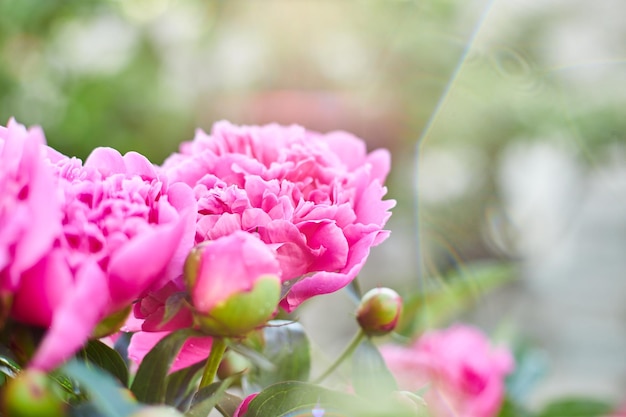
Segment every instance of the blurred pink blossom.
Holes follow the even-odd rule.
[[[291,287],[281,302],[282,307],[290,312],[307,299],[316,295],[334,292],[344,287],[356,277],[367,259],[370,248],[386,239],[389,234],[383,228],[390,215],[389,210],[396,202],[382,199],[387,192],[383,184],[390,167],[389,151],[380,149],[368,154],[363,141],[348,133],[338,132],[323,134],[308,131],[298,126],[235,126],[227,122],[220,122],[214,125],[211,135],[198,130],[193,141],[181,144],[180,152],[169,157],[162,166],[170,181],[186,183],[193,187],[198,204],[196,243],[216,239],[240,230],[255,234],[277,253],[282,273],[281,280]]]
[[[46,333],[31,362],[32,367],[48,371],[69,357],[84,344],[102,319],[127,308],[134,300],[163,285],[180,274],[184,260],[193,243],[195,224],[196,202],[191,189],[183,183],[168,185],[159,179],[156,170],[145,157],[132,152],[122,156],[114,149],[100,148],[93,151],[84,164],[74,158],[68,158],[43,145],[43,136],[37,128],[27,133],[23,127],[11,122],[7,129],[0,130],[0,135],[9,135],[10,140],[4,139],[2,155],[20,156],[17,135],[32,135],[32,144],[23,145],[21,176],[12,174],[11,166],[3,163],[1,173],[10,180],[2,182],[14,188],[19,186],[17,195],[3,192],[3,204],[10,209],[1,211],[19,219],[26,215],[29,227],[38,227],[37,236],[41,241],[33,241],[26,226],[21,226],[23,232],[9,239],[8,252],[11,256],[2,268],[2,287],[11,290],[12,300],[10,315],[16,321],[46,328]],[[22,245],[30,257],[27,261],[17,256]],[[45,156],[44,168],[37,168],[34,161]],[[30,211],[24,206],[35,198]],[[26,225],[24,220],[12,226]],[[14,207],[26,212],[20,214]]]
[[[509,350],[491,347],[485,335],[477,329],[463,325],[457,325],[444,330],[427,332],[410,346],[385,345],[381,347],[381,352],[390,370],[396,378],[400,389],[411,391],[424,390],[423,396],[431,413],[436,417],[493,417],[498,413],[504,397],[505,389],[504,382],[505,376],[513,370],[514,362]]]

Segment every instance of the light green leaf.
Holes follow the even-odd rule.
[[[516,278],[514,265],[507,263],[477,263],[466,265],[453,274],[437,280],[438,286],[428,288],[423,291],[404,297],[403,312],[397,329],[398,333],[408,337],[412,337],[422,332],[427,328],[442,325],[460,312],[470,307],[484,297],[487,293],[496,289]]]
[[[563,398],[549,403],[538,415],[538,417],[600,417],[609,415],[614,408],[614,406],[606,402],[600,400],[588,398]]]
[[[61,368],[61,372],[79,383],[80,389],[88,393],[90,402],[97,411],[103,417],[124,417],[128,416],[142,408],[142,405],[134,401],[126,389],[120,385],[119,381],[108,373],[100,369],[77,360],[72,360]],[[91,408],[87,404],[85,408]]]
[[[378,397],[389,393],[394,390],[397,390],[397,385],[395,379],[387,368],[384,360],[378,350],[369,339],[366,338],[361,342],[352,355],[352,382],[356,393],[365,397]]]
[[[310,415],[315,408],[322,409],[328,414],[335,416],[384,417],[414,417],[414,412],[392,398],[382,395],[368,399],[341,392],[332,391],[317,385],[293,381],[295,382],[285,382],[273,385],[260,392],[250,403],[245,417],[284,417],[300,415]]]

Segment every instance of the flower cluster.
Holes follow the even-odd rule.
[[[211,336],[238,336],[259,326],[274,315],[279,305],[289,312],[312,296],[333,292],[347,285],[360,271],[371,247],[388,237],[383,228],[394,202],[382,199],[386,191],[383,183],[389,168],[389,153],[381,149],[367,155],[363,141],[346,133],[317,134],[296,126],[237,127],[225,122],[216,124],[211,135],[199,131],[192,142],[182,144],[180,153],[172,155],[160,168],[133,151],[123,156],[109,148],[96,148],[84,163],[47,147],[41,128],[28,130],[13,120],[0,129],[0,189],[3,198],[0,213],[0,281],[2,316],[16,322],[46,328],[45,336],[29,364],[48,371],[64,361],[89,339],[115,332],[124,322],[131,306],[136,306],[124,329],[152,331],[155,335],[138,334],[130,353],[141,360],[141,337],[156,341],[175,328],[196,327]],[[166,305],[174,296],[184,300],[174,320],[164,320]],[[198,354],[205,356],[211,344],[208,340]],[[245,303],[230,300],[236,296],[249,297]],[[251,300],[255,311],[245,311]],[[259,303],[264,305],[258,318]]]

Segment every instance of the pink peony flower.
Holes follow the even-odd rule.
[[[505,389],[504,384],[505,375],[512,371],[514,364],[511,354],[503,348],[492,348],[487,339],[479,330],[468,326],[457,325],[445,330],[428,332],[408,347],[386,345],[381,347],[381,352],[390,370],[396,378],[400,389],[414,391],[425,389],[424,398],[432,414],[437,417],[491,417],[496,415],[502,404]]]
[[[38,204],[50,211],[41,215],[54,232],[51,240],[47,229],[43,230],[42,237],[51,241],[28,269],[8,267],[18,271],[19,279],[13,287],[12,318],[23,323],[48,328],[31,362],[32,367],[49,371],[77,351],[91,335],[96,325],[107,316],[122,311],[150,290],[159,288],[180,274],[184,260],[193,243],[196,203],[191,189],[183,183],[168,185],[160,180],[155,169],[146,158],[136,153],[121,155],[115,150],[104,148],[95,149],[83,165],[78,160],[65,157],[54,150],[40,146],[40,150],[30,153],[45,155],[49,175],[46,179],[47,192],[46,200],[37,200]],[[44,222],[32,211],[31,226]],[[29,185],[32,196],[35,190],[31,175]],[[23,244],[27,236],[21,236],[17,245]]]
[[[267,245],[276,251],[281,269],[281,279],[290,290],[280,303],[289,312],[314,295],[334,292],[344,287],[356,277],[365,262],[371,247],[383,241],[389,234],[383,229],[395,201],[382,199],[387,191],[383,184],[390,167],[389,152],[379,149],[367,155],[363,141],[347,133],[336,132],[325,135],[308,131],[301,127],[272,125],[257,127],[239,127],[220,121],[213,128],[210,136],[199,130],[193,141],[182,144],[180,153],[170,156],[162,167],[171,182],[183,182],[193,187],[198,204],[196,243],[219,238],[239,230],[255,234]]]
[[[6,128],[0,125],[0,295],[9,296],[19,286],[22,273],[30,268],[49,251],[56,236],[60,231],[61,208],[58,202],[52,172],[45,159],[45,140],[42,130],[37,127],[28,130],[11,118]]]

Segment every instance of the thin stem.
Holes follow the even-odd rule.
[[[201,389],[211,384],[215,378],[219,365],[226,350],[227,346],[225,339],[219,337],[215,337],[212,342],[211,351],[207,361],[201,381],[199,387]]]
[[[338,358],[329,366],[327,370],[313,381],[314,383],[318,383],[322,382],[325,378],[335,371],[338,366],[346,359],[350,356],[365,336],[365,333],[360,329],[355,335],[352,340],[347,346]]]

